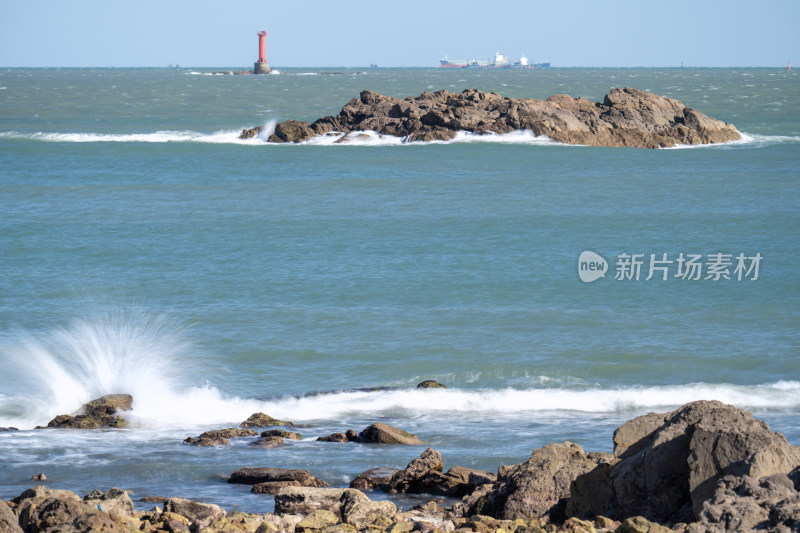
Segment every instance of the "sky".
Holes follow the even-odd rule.
[[[671,0],[665,3],[648,0],[581,0],[561,1],[515,0],[500,2],[414,0],[359,2],[350,1],[194,0],[138,0],[127,2],[109,0],[0,0],[0,67],[163,67],[168,66],[250,68],[258,58],[258,30],[267,30],[267,59],[272,67],[364,67],[374,63],[383,67],[435,67],[446,54],[449,59],[487,59],[497,51],[516,59],[525,54],[535,62],[550,61],[554,67],[727,67],[744,66],[783,67],[794,57],[800,68],[800,0]]]

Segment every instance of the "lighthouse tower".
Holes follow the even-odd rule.
[[[259,42],[259,59],[254,65],[253,74],[268,74],[270,71],[270,67],[266,59],[266,37],[267,33],[263,30],[258,32]]]

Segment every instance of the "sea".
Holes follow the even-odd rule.
[[[442,452],[445,464],[492,470],[525,461],[533,450],[552,442],[573,441],[588,451],[612,451],[614,429],[636,415],[669,411],[694,400],[718,400],[750,411],[796,445],[800,438],[800,75],[781,68],[502,69],[282,68],[275,75],[220,75],[214,68],[72,69],[0,69],[0,426],[19,430],[0,432],[0,498],[9,499],[38,483],[30,477],[44,472],[47,486],[83,493],[117,487],[127,490],[139,509],[153,508],[141,498],[178,496],[255,513],[272,512],[274,498],[225,481],[242,467],[302,468],[338,488],[371,467],[402,468],[429,446]],[[735,125],[743,140],[719,145],[656,150],[562,145],[529,132],[481,136],[462,133],[450,142],[410,143],[369,133],[339,144],[333,135],[300,144],[268,144],[265,139],[278,121],[332,116],[365,88],[403,99],[426,91],[478,89],[510,97],[542,99],[564,93],[598,102],[617,86],[652,91]],[[249,437],[225,447],[195,447],[183,440],[207,430],[234,427],[256,411],[294,422],[304,438],[270,450],[251,446]],[[111,393],[131,393],[134,401],[126,429],[42,429],[55,415],[75,413],[86,401]],[[425,446],[325,443],[315,438],[352,428],[358,432],[378,421],[419,435]],[[239,132],[264,125],[259,138],[239,140]],[[426,378],[444,383],[448,389],[416,388]]]

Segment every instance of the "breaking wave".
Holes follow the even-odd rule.
[[[267,122],[261,135],[251,139],[239,139],[240,130],[233,130],[221,131],[208,134],[191,131],[160,131],[149,133],[106,134],[98,133],[46,133],[40,132],[29,134],[23,134],[16,132],[6,132],[0,133],[0,138],[31,140],[50,142],[73,143],[99,143],[104,142],[127,143],[154,143],[187,142],[221,144],[241,144],[248,145],[265,143],[267,138],[265,135],[270,134],[274,129],[275,122]]]
[[[741,139],[722,143],[695,145],[677,145],[664,149],[668,150],[681,149],[727,148],[731,147],[746,146],[754,147],[758,148],[777,144],[794,143],[800,142],[800,136],[763,135],[757,134],[750,134],[740,131]]]
[[[312,138],[302,143],[308,145],[332,145],[341,144],[345,145],[382,146],[416,145],[437,144],[486,143],[533,145],[562,145],[545,136],[537,136],[529,130],[520,130],[503,134],[477,134],[465,131],[459,131],[453,139],[446,141],[417,141],[409,142],[406,138],[380,134],[373,131],[356,131],[348,133],[334,132]]]
[[[266,144],[277,146],[278,144],[267,143],[267,139],[274,131],[277,122],[269,121],[263,127],[261,134],[257,137],[249,139],[239,139],[241,130],[227,130],[208,134],[191,131],[159,131],[151,133],[106,134],[98,133],[45,133],[41,132],[26,134],[15,132],[0,132],[0,138],[34,140],[46,142],[83,143],[115,142],[120,143],[154,143],[187,142],[221,144],[261,145]],[[486,134],[480,135],[462,131],[457,133],[456,137],[450,141],[410,142],[401,137],[379,134],[373,131],[358,131],[347,134],[335,132],[313,138],[299,144],[310,145],[389,146],[435,144],[486,143],[541,145],[561,145],[544,136],[537,136],[526,130],[502,134]]]
[[[267,143],[269,137],[274,131],[277,121],[270,121],[263,125],[262,132],[256,137],[248,139],[239,139],[241,130],[225,130],[212,133],[203,133],[192,131],[160,131],[149,133],[128,133],[114,134],[92,133],[47,133],[41,132],[26,134],[15,132],[0,132],[0,138],[30,140],[67,143],[98,143],[105,142],[128,143],[167,143],[174,142],[195,143],[288,146],[284,144]],[[538,136],[528,129],[502,134],[479,134],[463,131],[458,132],[453,139],[446,141],[419,141],[409,142],[406,138],[380,134],[373,131],[357,131],[348,133],[334,132],[312,138],[299,144],[309,146],[408,146],[475,143],[485,143],[542,146],[576,146],[557,142],[545,136]],[[773,136],[742,133],[742,139],[723,143],[700,145],[677,145],[668,149],[692,149],[725,148],[744,146],[760,147],[777,144],[800,142],[800,136]]]
[[[572,381],[542,379],[525,388],[465,389],[392,388],[383,390],[356,390],[258,399],[231,396],[203,380],[198,349],[187,340],[185,328],[168,317],[136,309],[107,313],[34,335],[27,332],[16,332],[0,346],[5,363],[0,408],[0,425],[27,428],[45,424],[57,414],[73,413],[85,402],[109,393],[127,393],[134,396],[134,409],[125,415],[136,427],[182,427],[221,424],[237,424],[258,410],[279,418],[302,422],[340,420],[348,418],[439,416],[471,416],[514,417],[576,412],[614,414],[648,410],[667,410],[697,399],[717,400],[747,409],[800,409],[800,381],[785,381],[756,385],[694,383],[661,386],[599,387]]]

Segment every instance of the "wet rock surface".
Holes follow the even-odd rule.
[[[252,468],[248,467],[233,472],[227,481],[230,483],[253,485],[270,482],[292,482],[304,487],[326,487],[329,485],[324,481],[317,478],[305,470],[267,467],[257,468]]]
[[[264,413],[259,413],[253,414],[240,424],[240,427],[245,428],[261,428],[273,426],[294,426],[293,422],[278,420]]]
[[[229,445],[231,439],[245,437],[258,436],[258,432],[250,429],[240,428],[228,428],[224,429],[208,431],[203,433],[197,437],[189,437],[184,440],[185,443],[198,446],[225,446]]]
[[[109,394],[84,404],[77,412],[71,415],[64,414],[56,416],[48,423],[47,427],[54,428],[85,429],[94,429],[106,427],[115,428],[122,428],[127,427],[128,423],[118,412],[131,410],[133,403],[133,397],[128,394]]]
[[[363,443],[384,444],[395,444],[418,445],[425,444],[417,436],[395,427],[382,423],[374,423],[366,428],[358,434],[357,442]]]
[[[334,132],[345,134],[361,131],[373,131],[383,135],[402,137],[407,141],[445,141],[453,139],[459,131],[483,134],[528,130],[539,136],[546,136],[560,143],[598,146],[651,148],[718,143],[739,140],[741,136],[733,125],[717,120],[686,106],[680,101],[632,88],[617,88],[608,93],[601,102],[594,103],[584,98],[573,98],[567,95],[555,95],[545,100],[517,99],[472,89],[457,93],[441,90],[401,99],[366,90],[346,104],[338,115],[324,117],[312,122],[289,120],[277,124],[268,142],[279,143],[294,143]],[[262,128],[243,129],[240,138],[249,138],[262,134]]]

